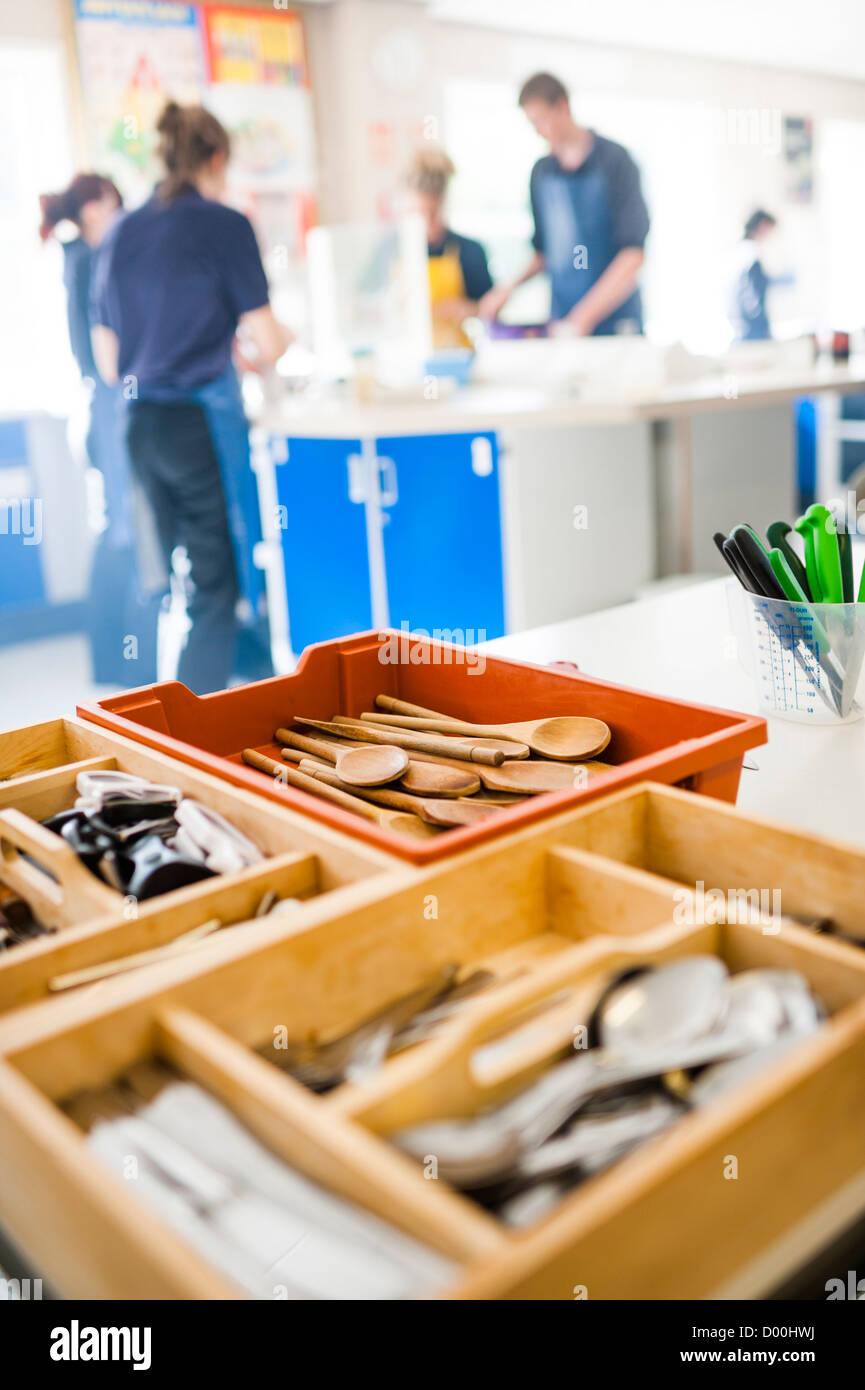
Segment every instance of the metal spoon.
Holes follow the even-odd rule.
[[[547,1141],[588,1097],[615,1086],[734,1057],[764,1045],[768,1039],[765,1004],[752,1013],[735,1002],[758,995],[753,985],[736,987],[729,1025],[726,1020],[728,979],[725,965],[715,958],[698,955],[645,973],[613,989],[601,1005],[599,1023],[601,1046],[551,1068],[540,1081],[497,1110],[472,1119],[436,1121],[394,1133],[391,1137],[396,1146],[422,1159],[431,1154],[437,1158],[439,1175],[464,1187],[483,1186],[515,1168],[531,1150]],[[775,1014],[779,1027],[784,1021],[783,1010]]]

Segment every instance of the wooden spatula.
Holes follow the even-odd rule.
[[[417,797],[404,792],[376,789],[362,789],[357,795],[378,805],[399,811],[413,812],[429,825],[440,827],[452,827],[475,824],[500,814],[500,808],[477,804],[465,799],[451,801]],[[300,766],[302,772],[307,772],[312,776],[342,790],[343,786],[334,772],[320,765],[302,762]]]
[[[475,724],[457,720],[443,714],[417,713],[425,707],[413,706],[387,695],[376,696],[377,707],[388,712],[393,726],[462,736],[497,737],[510,739],[527,744],[532,751],[544,757],[560,760],[575,760],[594,757],[610,743],[611,731],[603,721],[581,716],[563,716],[495,724]],[[374,715],[369,715],[370,722],[385,722]]]

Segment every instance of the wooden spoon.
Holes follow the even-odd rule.
[[[465,736],[498,737],[510,738],[527,744],[534,753],[557,760],[592,758],[609,744],[612,732],[603,721],[581,716],[563,716],[487,725],[456,720],[448,716],[428,712],[417,714],[423,707],[409,705],[392,697],[379,695],[376,699],[377,708],[389,711],[392,726]],[[376,716],[370,716],[371,722],[386,722]]]
[[[416,838],[428,839],[437,832],[414,813],[410,815],[374,806],[354,795],[323,783],[316,778],[279,762],[253,749],[246,749],[241,753],[244,762],[290,785],[338,805],[344,809],[380,824],[392,831]],[[329,765],[321,764],[322,770],[330,772]]]
[[[453,801],[412,796],[406,793],[379,789],[363,789],[358,791],[358,795],[379,805],[398,810],[413,812],[428,824],[440,827],[450,827],[472,825],[500,814],[497,808],[473,803],[465,798]],[[335,787],[341,787],[339,777],[329,769],[317,764],[302,762],[300,766],[302,771]]]
[[[398,777],[399,789],[418,794],[451,797],[471,795],[480,789],[480,779],[474,770],[454,759],[452,765],[436,765],[411,759],[403,750],[395,750],[405,754],[407,770]],[[327,763],[336,763],[336,769],[342,780],[346,780],[343,770],[345,759],[339,756],[339,743],[334,739],[312,738],[281,728],[276,731],[276,740],[292,749],[299,749],[318,756]],[[384,747],[347,741],[349,749],[374,753],[385,751]]]
[[[507,761],[497,768],[478,768],[478,775],[484,788],[491,791],[510,792],[520,795],[533,795],[562,789],[579,787],[595,773],[610,770],[610,764],[594,761],[572,763],[529,760],[525,761]],[[440,756],[419,753],[414,755],[418,761],[444,763],[449,761]]]
[[[357,721],[347,716],[334,715],[333,723],[351,728],[368,729],[373,726],[385,734],[390,735],[390,741],[395,742],[398,738],[410,737],[419,738],[423,737],[422,731],[413,732],[408,726],[411,721],[395,716],[382,715],[372,712],[364,712]],[[521,743],[505,738],[483,738],[470,739],[472,747],[500,752],[502,760],[528,759],[531,751],[527,743]],[[469,742],[468,739],[450,736],[441,741],[443,755],[447,755],[447,749],[456,747],[460,744]],[[430,739],[436,735],[429,735]]]
[[[500,765],[504,760],[504,754],[500,748],[485,747],[470,739],[456,738],[447,739],[410,732],[402,731],[392,734],[385,733],[365,723],[338,716],[333,721],[324,721],[295,716],[295,722],[327,732],[342,735],[349,729],[355,740],[380,744],[395,744],[405,749],[410,753],[422,751],[445,754],[461,761],[477,762],[492,766]]]
[[[276,737],[280,742],[292,744],[296,737],[299,741],[296,745],[334,764],[342,782],[354,787],[379,786],[394,781],[405,773],[409,764],[408,754],[404,749],[388,744],[346,747],[342,749],[335,745],[329,745],[320,740],[308,739],[282,729],[277,731]]]
[[[426,767],[416,762],[411,765],[420,772],[430,772],[443,773],[447,771],[455,777],[459,777],[468,783],[466,790],[442,792],[426,791],[420,787],[412,788],[408,786],[409,774],[402,778],[394,788],[426,794],[450,797],[473,796],[480,788],[480,779],[469,774],[469,778],[463,778],[459,770],[461,765],[456,763],[456,769],[451,773],[445,768],[435,769],[431,766]],[[282,757],[290,762],[300,764],[306,761],[318,763],[322,767],[333,770],[333,764],[313,755],[309,752],[289,745],[282,748]],[[391,816],[397,812],[389,812]]]

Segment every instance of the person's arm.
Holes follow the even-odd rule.
[[[64,248],[65,254],[64,277],[67,286],[68,304],[68,321],[71,349],[82,375],[92,377],[97,371],[93,353],[90,332],[91,252],[81,244],[74,242],[71,247]]]
[[[529,192],[531,211],[534,225],[532,239],[533,255],[520,274],[511,281],[493,288],[482,298],[478,307],[478,313],[482,318],[494,319],[498,317],[508,300],[516,289],[533,278],[545,269],[542,220],[540,215],[537,184],[542,175],[542,161],[538,161],[532,169],[529,184]]]
[[[482,317],[492,319],[497,318],[506,303],[516,289],[544,270],[545,260],[542,251],[536,250],[531,259],[521,273],[513,280],[493,288],[484,295],[478,305],[478,314]]]
[[[291,332],[275,318],[269,299],[269,287],[252,225],[246,217],[234,213],[226,225],[226,235],[220,247],[223,258],[223,270],[226,294],[237,321],[238,338],[235,356],[241,370],[262,371],[271,366],[282,356],[292,340]]]
[[[119,227],[117,223],[117,230],[112,229],[93,259],[90,289],[89,317],[90,323],[90,342],[96,369],[107,386],[117,385],[119,378],[119,341],[116,329],[111,325],[119,322],[115,301],[114,270],[114,256]]]
[[[485,250],[480,243],[467,238],[458,238],[457,243],[465,294],[454,298],[438,300],[435,307],[435,317],[459,324],[468,317],[476,315],[483,298],[493,287]]]
[[[269,302],[264,305],[241,315],[238,325],[238,334],[241,346],[242,365],[253,370],[262,370],[275,364],[294,339],[290,330],[276,319],[272,308]],[[247,351],[247,344],[251,345],[251,351]]]
[[[598,324],[604,321],[631,295],[637,284],[639,271],[644,261],[643,247],[626,247],[620,251],[592,287],[562,321],[566,328],[580,336],[591,335]]]
[[[91,328],[91,341],[95,363],[100,376],[106,385],[113,386],[118,383],[119,375],[118,371],[119,345],[116,333],[104,324],[93,324]]]

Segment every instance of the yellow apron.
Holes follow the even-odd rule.
[[[435,349],[472,347],[472,343],[459,324],[437,317],[436,306],[439,301],[466,298],[466,290],[458,251],[446,249],[441,256],[428,258],[429,284],[433,324],[433,341]]]

